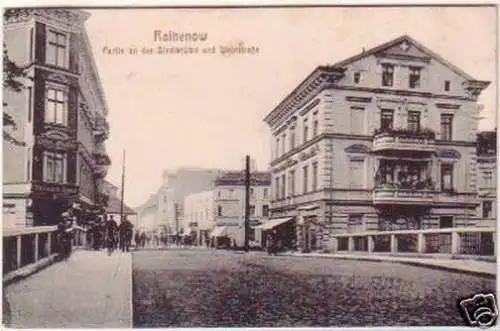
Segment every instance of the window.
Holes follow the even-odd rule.
[[[61,67],[67,67],[67,35],[63,33],[53,30],[49,30],[48,33],[47,53],[46,60],[47,64],[49,64]]]
[[[222,211],[223,213],[222,208],[222,207],[223,206],[219,205],[217,207],[217,216],[222,216]]]
[[[453,189],[453,164],[441,164],[441,190],[444,191],[452,191]]]
[[[315,117],[313,121],[313,137],[316,137],[318,134],[318,130],[319,124],[318,120],[315,115]]]
[[[286,153],[287,149],[286,151],[286,134],[285,132],[282,136],[282,153]]]
[[[444,90],[446,91],[450,91],[451,87],[451,82],[449,80],[445,80],[444,83]]]
[[[307,142],[308,140],[308,124],[307,119],[304,119],[303,126],[303,143]]]
[[[265,188],[264,187],[263,194],[264,199],[268,199],[268,190],[269,189]]]
[[[359,84],[360,82],[361,77],[361,73],[359,72],[355,72],[353,77],[354,83],[355,84]]]
[[[419,131],[420,129],[420,112],[413,111],[409,111],[408,114],[408,130],[413,131]]]
[[[278,200],[280,199],[280,189],[279,176],[275,178],[275,187],[276,191],[275,195],[275,199]]]
[[[251,197],[254,197],[254,189],[252,188],[249,189],[250,193],[249,191]]]
[[[453,116],[452,114],[442,114],[441,117],[441,140],[452,140],[452,132],[453,126],[452,128]]]
[[[278,136],[276,139],[276,157],[279,157],[280,155],[280,139]]]
[[[48,182],[61,183],[65,183],[65,154],[48,152],[45,152],[45,164],[44,181]]]
[[[440,228],[449,228],[453,227],[453,217],[451,216],[440,216]]]
[[[303,169],[303,192],[304,194],[308,192],[308,166],[304,166]]]
[[[285,192],[286,186],[286,176],[284,173],[281,178],[282,178],[281,185],[282,185],[281,188],[281,197],[284,198],[285,198],[286,194],[286,190]]]
[[[363,188],[364,184],[364,160],[360,159],[352,159],[350,160],[349,169],[349,178],[350,188]]]
[[[420,86],[421,68],[415,67],[409,67],[409,87],[412,88],[419,88]]]
[[[249,208],[249,215],[251,216],[255,216],[255,207],[254,205],[250,205]]]
[[[385,86],[393,86],[394,66],[391,64],[383,64],[382,67],[382,85]]]
[[[262,216],[269,216],[269,205],[263,205],[262,208]]]
[[[482,212],[482,218],[491,218],[492,216],[492,201],[483,201]]]
[[[222,197],[221,196],[221,192],[219,189],[217,192],[218,198]]]
[[[318,163],[316,162],[315,161],[312,165],[312,191],[316,191],[317,190],[318,172]]]
[[[289,196],[294,196],[295,194],[295,170],[291,170],[289,173]]]
[[[294,149],[295,147],[295,142],[296,138],[295,131],[295,127],[292,127],[290,130],[290,149]]]
[[[381,112],[381,118],[380,127],[382,131],[392,130],[393,126],[394,118],[394,111],[389,109],[383,109]]]
[[[493,175],[492,171],[485,171],[483,174],[484,185],[487,187],[492,187],[493,185]]]
[[[45,121],[47,123],[53,123],[58,124],[67,125],[67,111],[66,96],[64,92],[60,90],[49,88],[46,92],[46,98]]]

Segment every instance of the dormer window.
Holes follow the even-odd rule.
[[[444,90],[446,91],[450,91],[451,89],[451,82],[449,80],[445,80],[444,83]]]
[[[390,64],[383,64],[382,67],[382,85],[392,87],[394,82],[394,65]]]
[[[359,72],[355,72],[353,76],[354,85],[355,84],[359,84],[361,79],[361,73]]]
[[[420,87],[421,69],[422,68],[416,67],[409,67],[409,87],[412,88],[418,88]]]

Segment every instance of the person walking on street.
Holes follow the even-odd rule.
[[[133,226],[131,222],[125,217],[124,217],[119,227],[120,243],[120,247],[123,253],[124,252],[129,252],[131,240],[132,240],[133,232]]]
[[[58,225],[59,250],[59,260],[67,260],[71,254],[72,242],[72,221],[69,212],[65,212],[61,215],[61,219]]]
[[[117,224],[113,218],[113,216],[109,216],[111,217],[106,221],[105,229],[106,227],[106,238],[107,242],[108,255],[112,254],[115,248],[116,244],[116,238],[117,228],[118,228]]]

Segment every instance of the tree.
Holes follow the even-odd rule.
[[[21,67],[9,58],[6,44],[3,43],[4,50],[3,51],[3,84],[4,92],[8,90],[19,94],[25,87],[23,80],[27,77],[26,68]],[[3,99],[3,136],[4,140],[18,146],[24,146],[25,143],[17,139],[9,132],[8,127],[14,130],[18,129],[12,115],[8,113],[6,107],[8,106],[7,102]],[[11,16],[15,14],[15,9],[4,10],[4,22]]]

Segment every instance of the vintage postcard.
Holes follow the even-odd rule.
[[[211,6],[200,7],[5,7],[3,13],[3,214],[2,218],[3,272],[3,326],[10,328],[128,328],[413,327],[435,326],[493,328],[498,318],[497,287],[497,73],[498,9],[495,5],[344,6]]]

